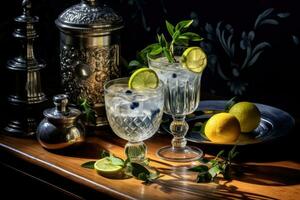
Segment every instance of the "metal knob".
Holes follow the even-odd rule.
[[[55,112],[61,114],[66,114],[68,113],[67,109],[68,99],[68,95],[64,94],[60,94],[58,95],[57,95],[53,97],[53,101],[55,105],[56,109],[55,107]]]
[[[30,0],[24,0],[22,1],[23,15],[26,16],[30,16],[31,8],[32,8],[32,4]]]
[[[96,0],[82,0],[82,3],[89,5],[95,5],[96,4]]]

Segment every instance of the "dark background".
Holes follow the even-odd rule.
[[[298,72],[300,67],[300,46],[299,42],[300,34],[300,10],[295,0],[228,0],[224,1],[218,0],[186,0],[182,1],[168,0],[109,0],[103,1],[113,8],[123,16],[126,25],[122,33],[122,57],[128,61],[134,59],[136,52],[154,41],[157,32],[166,32],[164,19],[167,19],[174,24],[180,20],[194,18],[193,31],[203,36],[205,40],[200,45],[204,47],[209,57],[210,64],[204,73],[202,83],[203,99],[215,98],[222,99],[228,99],[237,95],[243,100],[256,102],[273,106],[285,110],[295,118],[297,125],[300,115],[299,103],[300,101],[299,94],[300,77]],[[33,0],[33,14],[40,17],[40,36],[36,53],[47,62],[47,66],[42,73],[43,88],[50,100],[53,95],[61,92],[59,70],[59,33],[54,21],[62,11],[74,4],[80,0]],[[21,0],[8,0],[1,1],[0,24],[0,112],[2,118],[8,111],[5,103],[6,96],[13,84],[12,80],[8,77],[5,69],[7,60],[15,55],[20,46],[16,46],[11,34],[14,27],[13,18],[21,14]],[[263,145],[255,149],[249,149],[248,155],[258,163],[261,157],[265,160],[272,159],[286,159],[299,160],[298,150],[299,132],[297,126],[289,136],[267,147]],[[255,30],[255,37],[252,43],[253,47],[262,42],[267,42],[272,46],[265,49],[255,63],[244,70],[239,70],[246,51],[240,48],[240,41],[247,42],[242,36],[243,31],[248,34],[253,29],[253,25],[258,16],[268,8],[275,8],[266,18],[272,20]],[[233,40],[236,46],[236,56],[231,61],[216,38],[211,38],[207,31],[209,24],[215,32],[217,24],[223,20],[221,28],[230,32],[234,29]],[[122,65],[124,76],[128,73],[124,63]],[[218,69],[224,73],[228,80],[221,76]],[[12,177],[11,185],[15,185],[13,179],[20,179]],[[244,90],[240,89],[246,86]]]
[[[194,18],[193,30],[205,38],[201,45],[206,47],[208,56],[217,57],[217,63],[230,80],[224,80],[211,63],[204,74],[202,88],[203,94],[212,94],[225,99],[238,95],[242,97],[241,99],[271,105],[285,110],[295,116],[299,116],[299,100],[297,96],[299,81],[298,74],[300,49],[299,40],[300,36],[299,11],[296,1],[288,0],[283,1],[277,0],[220,1],[214,0],[209,1],[189,0],[182,1],[162,0],[109,0],[100,2],[104,2],[113,8],[123,16],[125,23],[125,27],[122,33],[122,57],[128,61],[134,58],[136,52],[155,40],[156,32],[166,32],[164,22],[165,18],[174,24],[183,19]],[[46,94],[50,96],[60,92],[59,59],[59,34],[54,21],[61,12],[72,5],[79,2],[75,0],[33,0],[33,14],[40,17],[40,38],[36,53],[46,61],[47,65],[42,74],[42,80]],[[20,0],[1,1],[0,24],[0,70],[1,104],[2,110],[11,81],[6,76],[5,67],[7,60],[14,55],[19,47],[15,45],[14,41],[11,35],[14,26],[13,18],[21,14]],[[255,31],[255,37],[252,46],[261,42],[268,42],[272,48],[266,48],[257,60],[251,67],[239,72],[238,76],[233,75],[233,67],[229,64],[234,61],[240,66],[246,53],[239,46],[243,30],[247,33],[253,29],[253,25],[258,15],[269,8],[275,8],[267,18],[276,20],[279,24],[264,24],[259,30]],[[230,28],[234,30],[233,40],[236,44],[236,56],[235,60],[230,60],[216,38],[210,40],[205,28],[207,23],[215,29],[218,21],[223,21],[222,29],[228,28],[227,24],[231,24]],[[278,13],[284,14],[283,18],[277,17]],[[123,71],[126,76],[126,67],[122,65]],[[245,83],[245,90],[239,91]],[[229,84],[237,85],[232,89]],[[215,58],[209,60],[215,62]]]

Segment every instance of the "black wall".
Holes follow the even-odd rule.
[[[124,18],[126,25],[122,35],[122,56],[127,60],[133,59],[136,52],[154,40],[157,32],[165,32],[164,20],[167,19],[173,23],[183,19],[195,18],[193,29],[207,39],[202,44],[213,62],[204,74],[202,91],[208,94],[212,94],[226,98],[230,98],[238,93],[245,100],[258,102],[282,108],[295,116],[299,116],[299,98],[297,97],[299,81],[298,68],[300,68],[300,47],[299,43],[300,35],[299,11],[297,1],[287,0],[283,1],[275,0],[259,0],[235,1],[231,0],[223,1],[212,0],[208,1],[196,0],[175,1],[171,0],[107,0],[106,3],[120,13]],[[43,72],[43,83],[46,93],[50,95],[60,92],[59,59],[58,49],[59,43],[58,30],[55,26],[54,21],[63,10],[80,0],[33,0],[33,14],[40,16],[40,37],[38,54],[47,62],[47,67]],[[13,30],[13,18],[19,15],[21,11],[20,7],[21,1],[11,0],[1,2],[0,23],[0,82],[1,100],[0,110],[4,110],[5,96],[12,81],[7,78],[5,71],[5,64],[8,59],[13,56],[18,47],[14,45],[11,34]],[[270,8],[275,8],[266,18],[272,19],[255,31],[255,37],[251,45],[253,47],[261,42],[267,42],[272,46],[266,48],[254,64],[245,70],[233,72],[233,68],[239,69],[246,52],[240,48],[240,43],[242,32],[248,33],[253,29],[253,25],[259,14]],[[227,34],[234,30],[233,40],[236,44],[236,56],[233,60],[229,59],[224,50],[217,39],[210,40],[210,36],[205,28],[207,23],[211,25],[214,31],[219,21],[223,21],[222,28]],[[224,80],[218,71],[217,64],[230,80]],[[247,88],[241,93],[238,92],[245,83]],[[229,82],[236,86],[230,90]],[[124,76],[127,72],[124,66]]]

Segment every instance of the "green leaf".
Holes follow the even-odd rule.
[[[204,39],[199,35],[196,33],[191,32],[187,32],[185,33],[184,33],[180,36],[186,37],[192,41],[200,41]]]
[[[212,178],[210,174],[208,172],[206,173],[200,173],[198,174],[196,182],[198,183],[202,183],[211,182]]]
[[[150,175],[150,172],[147,168],[140,164],[139,163],[131,162],[132,170],[132,175],[138,178],[139,174],[144,173],[146,175]]]
[[[225,151],[223,150],[222,150],[216,155],[217,156],[213,159],[216,160],[223,155]]]
[[[136,60],[134,60],[130,61],[131,62],[127,65],[132,69],[138,68],[142,67],[142,64],[140,62]]]
[[[228,112],[233,105],[237,103],[238,97],[236,96],[232,98],[226,102],[225,107],[225,112]]]
[[[88,162],[81,164],[81,168],[82,167],[90,169],[94,169],[94,165],[96,161],[88,161]]]
[[[179,30],[180,31],[189,27],[193,22],[193,20],[185,20],[180,22],[176,25],[175,30],[175,31]]]
[[[208,171],[208,172],[211,176],[213,179],[215,177],[222,172],[222,170],[219,165],[215,165],[217,166],[211,167]]]
[[[192,128],[192,131],[198,132],[202,129],[203,123],[201,122],[196,122]]]
[[[149,180],[149,176],[145,173],[139,173],[137,177],[136,178],[140,180],[142,180],[146,182]]]
[[[185,47],[189,46],[189,40],[188,39],[184,39],[178,38],[175,43],[176,45],[183,46],[187,46]]]
[[[211,160],[210,159],[203,157],[199,159],[199,162],[206,163],[207,163]]]
[[[198,165],[200,166],[196,166],[187,170],[195,172],[201,172],[199,173],[204,172],[206,172],[210,169],[205,165]]]
[[[160,43],[161,47],[168,47],[168,42],[167,42],[165,37],[164,34],[161,34],[161,39]]]
[[[173,57],[171,55],[170,51],[168,50],[164,47],[163,48],[163,52],[166,57],[170,63],[174,63],[175,61]]]
[[[175,32],[172,36],[173,41],[176,41],[180,35],[180,31],[178,30],[176,31]]]
[[[113,165],[118,166],[124,166],[124,160],[120,158],[116,157],[112,155],[109,155],[111,156],[107,158],[111,161],[112,166]]]
[[[109,152],[105,150],[101,150],[100,153],[100,159],[105,157],[109,157],[110,155],[110,153]]]
[[[171,37],[172,35],[173,37],[174,31],[174,26],[166,20],[165,23],[166,21],[166,26],[168,31]]]
[[[153,48],[150,53],[151,56],[152,54],[152,56],[160,54],[162,51],[162,47],[160,46],[156,47],[158,48]]]

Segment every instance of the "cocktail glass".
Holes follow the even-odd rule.
[[[161,147],[156,154],[162,159],[177,162],[186,162],[199,159],[203,154],[202,150],[196,147],[192,147],[186,146],[187,142],[185,136],[189,128],[188,124],[185,120],[185,116],[194,112],[198,107],[200,99],[200,95],[201,73],[194,73],[183,67],[179,62],[171,63],[168,62],[167,58],[161,55],[153,56],[148,55],[148,61],[149,67],[157,73],[159,78],[164,84],[164,92],[165,96],[164,109],[165,113],[172,116],[173,120],[170,125],[170,130],[173,136],[172,142],[172,146]],[[175,57],[178,62],[181,57]]]
[[[162,119],[164,102],[163,88],[163,84],[160,80],[159,86],[155,89],[135,90],[128,89],[128,78],[120,78],[118,79],[112,80],[106,83],[104,87],[105,93],[105,104],[107,117],[110,125],[115,134],[121,138],[128,141],[125,147],[125,155],[132,161],[142,163],[146,160],[147,148],[143,141],[153,136],[158,129]]]

